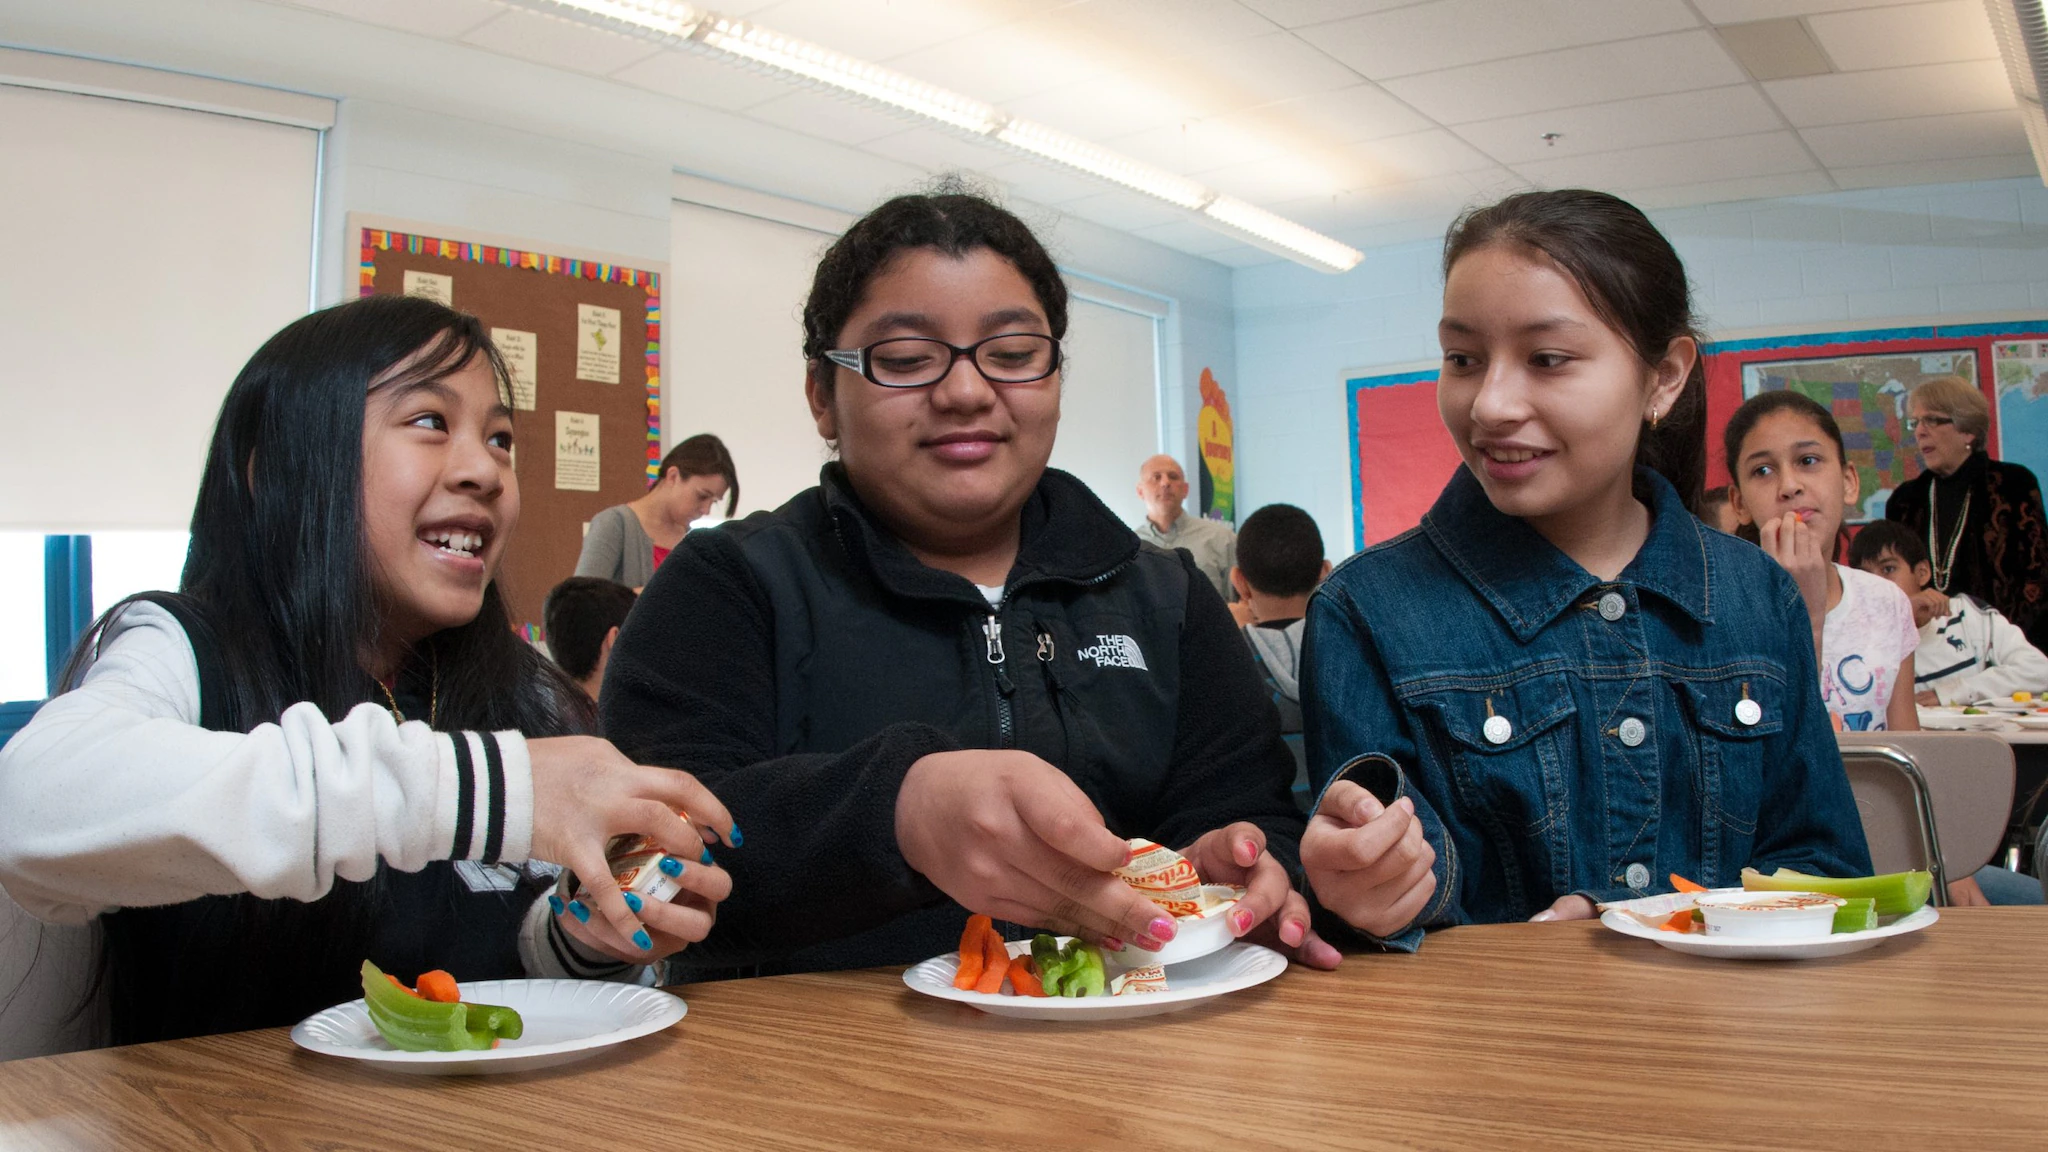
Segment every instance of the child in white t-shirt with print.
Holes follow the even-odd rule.
[[[1859,499],[1860,478],[1847,459],[1839,427],[1827,409],[1799,392],[1785,390],[1760,393],[1743,404],[1731,418],[1724,435],[1733,506],[1745,530],[1792,574],[1807,605],[1820,665],[1824,702],[1843,731],[1918,730],[1913,685],[1913,657],[1920,640],[1910,601],[1896,585],[1881,577],[1832,562],[1844,512]]]

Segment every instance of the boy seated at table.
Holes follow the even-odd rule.
[[[1298,667],[1301,653],[1308,597],[1332,569],[1324,556],[1323,541],[1314,519],[1300,507],[1273,503],[1256,510],[1244,522],[1237,535],[1236,562],[1229,571],[1229,581],[1238,598],[1232,608],[1281,721],[1282,737],[1295,757],[1296,769],[1293,791],[1297,804],[1306,809],[1309,797]]]
[[[1925,546],[1913,528],[1885,519],[1865,526],[1851,544],[1849,564],[1895,582],[1910,598],[1921,639],[1914,659],[1916,702],[1922,705],[1969,704],[1995,699],[2011,700],[2015,693],[2048,693],[2048,657],[2031,644],[2023,632],[1994,608],[1968,595],[1950,596],[1931,586],[1931,566]]]
[[[549,654],[560,668],[569,675],[593,702],[598,698],[608,660],[620,629],[638,597],[631,588],[597,577],[570,577],[554,587],[545,598],[543,614]]]

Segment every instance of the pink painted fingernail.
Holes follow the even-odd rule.
[[[1296,921],[1288,921],[1281,926],[1280,935],[1283,942],[1291,947],[1298,947],[1306,936],[1306,926]]]
[[[1123,951],[1126,945],[1122,940],[1114,937],[1105,937],[1102,942],[1102,946],[1105,951],[1116,952]]]
[[[1240,910],[1233,913],[1231,917],[1235,932],[1240,935],[1248,931],[1252,924],[1252,916],[1248,911]]]
[[[1157,952],[1164,946],[1161,942],[1146,936],[1139,936],[1135,938],[1135,943],[1144,950]]]
[[[1162,916],[1155,919],[1148,924],[1148,932],[1154,938],[1161,941],[1170,941],[1175,937],[1177,930],[1173,920],[1167,917]]]

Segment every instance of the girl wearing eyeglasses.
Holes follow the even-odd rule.
[[[1146,546],[1077,479],[1047,467],[1059,424],[1067,291],[1049,255],[1017,217],[972,194],[899,196],[858,222],[822,257],[804,313],[805,392],[818,434],[837,449],[816,486],[774,511],[687,537],[654,578],[614,647],[602,705],[606,733],[641,761],[687,768],[716,792],[747,831],[747,851],[731,854],[736,900],[723,906],[717,933],[688,954],[696,975],[785,972],[914,962],[953,949],[969,912],[1139,950],[1155,949],[1174,935],[1174,922],[1110,874],[1129,859],[1126,838],[1146,837],[1183,851],[1208,881],[1249,887],[1230,925],[1327,968],[1338,956],[1308,930],[1308,909],[1294,888],[1301,825],[1288,794],[1293,764],[1225,604],[1185,555]]]
[[[1981,390],[1959,376],[1944,376],[1923,381],[1907,398],[1908,429],[1926,470],[1896,488],[1885,507],[1885,517],[1913,528],[1928,542],[1933,589],[1936,594],[1975,596],[1991,605],[2022,629],[2036,647],[2048,646],[2048,530],[2044,530],[2043,502],[2036,476],[2024,466],[1988,458],[1989,406]]]

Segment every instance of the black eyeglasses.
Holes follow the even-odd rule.
[[[1012,333],[993,336],[963,348],[934,338],[912,337],[890,338],[859,349],[825,351],[824,359],[857,372],[876,385],[893,388],[926,387],[943,379],[959,359],[966,357],[990,384],[1025,383],[1044,379],[1059,369],[1062,360],[1060,342],[1051,336],[1031,333]]]
[[[1909,435],[1915,432],[1921,424],[1936,427],[1951,426],[1956,422],[1952,417],[1940,415],[1927,415],[1922,417],[1914,418],[1909,417],[1904,422],[1904,429]]]

